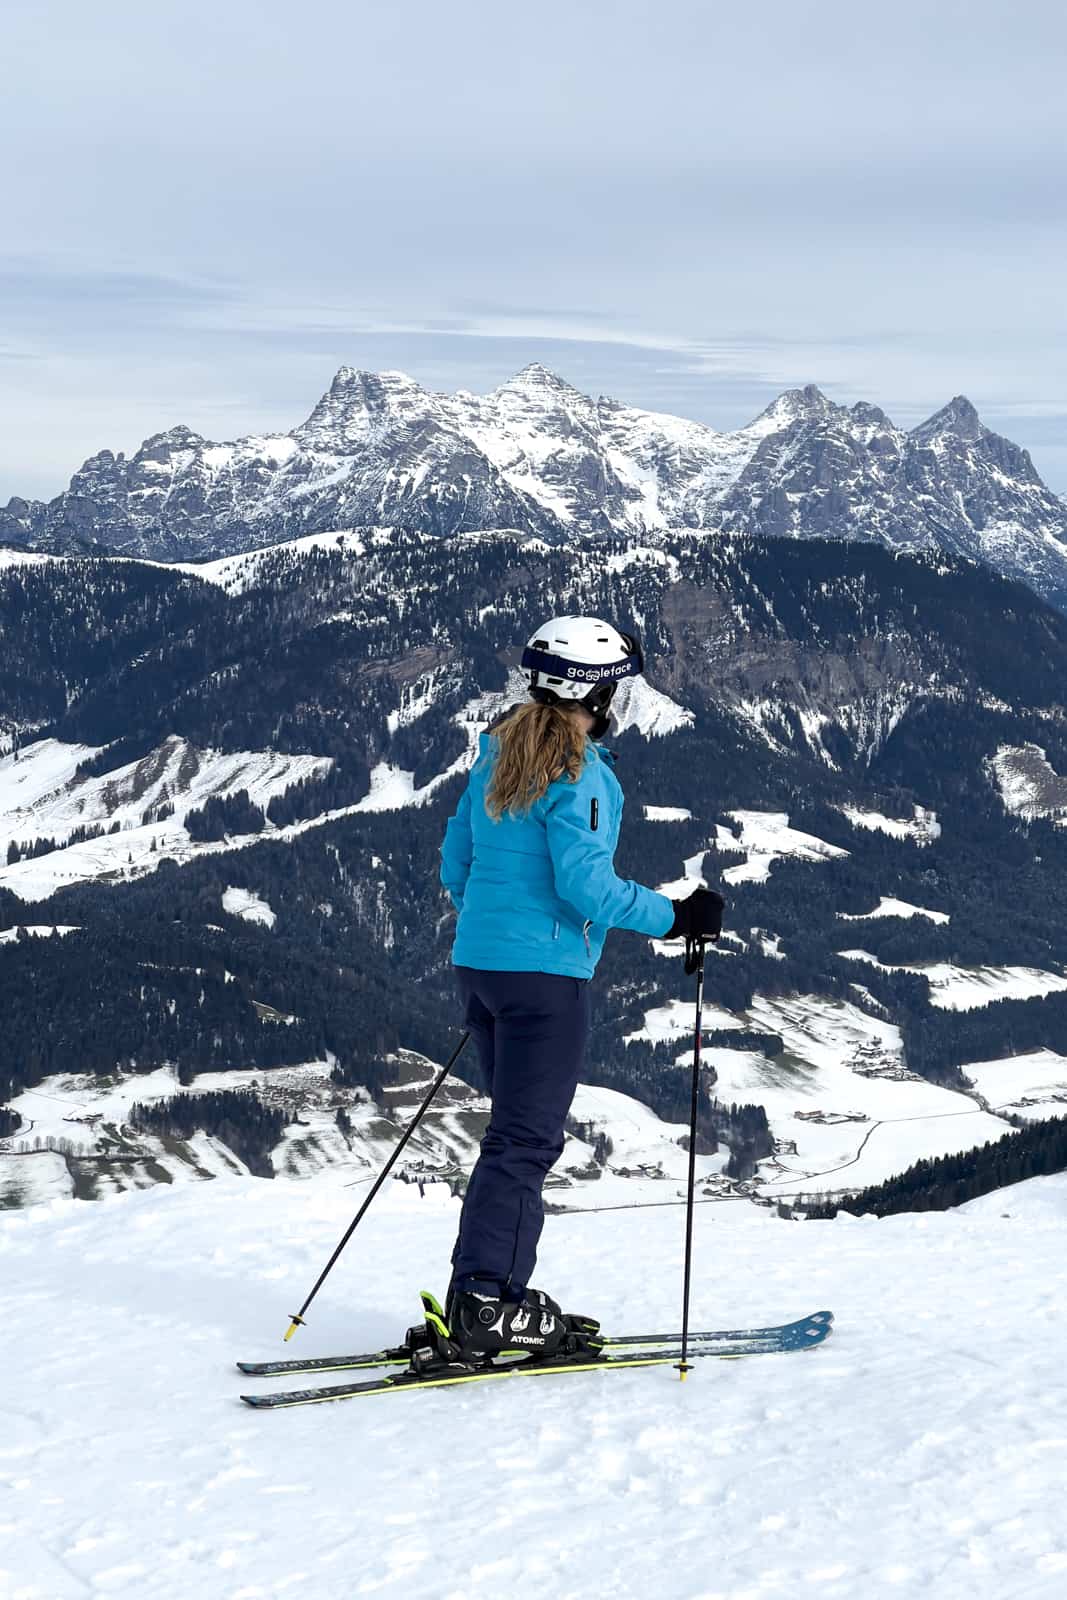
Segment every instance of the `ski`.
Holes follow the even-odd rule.
[[[406,1364],[410,1353],[405,1345],[367,1353],[302,1359],[298,1358],[263,1362],[237,1361],[235,1366],[244,1375],[258,1377],[307,1374],[402,1364]]]
[[[324,1372],[362,1369],[408,1364],[409,1348],[405,1345],[367,1353],[258,1362],[238,1361],[235,1366],[245,1376],[264,1377],[313,1375]],[[804,1330],[813,1324],[833,1322],[832,1312],[821,1311],[785,1324],[728,1330],[712,1330],[692,1332],[688,1340],[694,1347],[708,1344],[715,1345],[742,1340],[764,1344],[771,1343],[774,1348],[795,1334],[807,1343]],[[646,1345],[657,1347],[680,1344],[681,1333],[630,1335],[604,1338],[604,1348],[608,1351]]]
[[[607,1350],[597,1357],[579,1356],[547,1362],[526,1358],[506,1364],[480,1366],[456,1364],[421,1373],[408,1370],[359,1383],[241,1396],[241,1401],[255,1409],[277,1409],[399,1392],[407,1389],[448,1387],[503,1379],[560,1376],[582,1372],[604,1372],[675,1364],[680,1358],[682,1349],[659,1347],[640,1352]],[[832,1313],[823,1312],[776,1330],[784,1336],[774,1339],[739,1336],[689,1347],[690,1359],[734,1359],[767,1354],[781,1354],[816,1347],[832,1332]]]

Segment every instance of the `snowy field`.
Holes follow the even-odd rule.
[[[222,895],[222,906],[223,910],[246,921],[272,929],[276,921],[276,915],[269,903],[249,890],[229,885]]]
[[[173,736],[147,756],[99,777],[78,776],[77,767],[98,752],[94,748],[46,739],[24,747],[17,756],[0,757],[0,863],[5,863],[10,842],[27,845],[40,838],[53,839],[59,848],[39,857],[0,866],[0,885],[29,902],[44,899],[68,884],[144,875],[168,858],[180,862],[291,831],[270,829],[242,840],[194,844],[184,825],[186,815],[214,796],[227,797],[246,789],[253,804],[262,808],[295,783],[326,775],[333,764],[329,758],[248,751],[226,753],[201,749]],[[102,836],[68,845],[76,829],[104,828]],[[159,809],[173,808],[171,815],[158,819]]]
[[[65,1201],[0,1218],[5,1294],[5,1382],[0,1405],[0,1593],[11,1600],[81,1600],[90,1593],[150,1600],[260,1600],[297,1594],[332,1600],[368,1595],[463,1600],[536,1591],[565,1600],[764,1600],[1061,1600],[1067,1588],[1067,1536],[1062,1511],[1067,1409],[1061,1333],[1067,1282],[1067,1178],[1060,1175],[1005,1190],[953,1213],[795,1224],[747,1207],[707,1207],[697,1212],[693,1314],[697,1327],[779,1319],[827,1306],[838,1316],[832,1340],[812,1353],[701,1365],[684,1386],[670,1369],[398,1396],[258,1416],[239,1406],[234,1358],[282,1354],[281,1335],[354,1211],[352,1192],[323,1181],[299,1186],[233,1180],[123,1196],[94,1206]],[[368,1347],[393,1339],[416,1314],[419,1286],[443,1290],[457,1210],[441,1190],[394,1186],[381,1195],[297,1337],[301,1354]],[[673,1331],[678,1325],[683,1213],[657,1210],[548,1218],[538,1279],[572,1308],[609,1318],[617,1331]]]
[[[1047,1048],[1010,1058],[967,1064],[962,1067],[963,1074],[975,1084],[978,1091],[995,1109],[1034,1119],[1067,1114],[1067,1057]]]
[[[785,1049],[779,1057],[722,1046],[706,1047],[702,1059],[716,1071],[715,1097],[724,1103],[752,1103],[764,1106],[777,1150],[759,1163],[755,1192],[767,1195],[790,1195],[860,1189],[904,1171],[917,1160],[966,1150],[1009,1133],[1011,1125],[983,1109],[974,1098],[930,1083],[904,1070],[899,1028],[851,1004],[814,995],[756,996],[748,1011],[733,1013],[709,1001],[704,1008],[705,1031],[746,1028],[780,1036]],[[678,1062],[692,1059],[693,1002],[673,1000],[646,1013],[641,1027],[626,1039],[678,1044]]]
[[[941,828],[934,811],[916,805],[911,819],[891,818],[882,813],[862,810],[853,806],[842,806],[838,808],[853,826],[870,831],[880,831],[898,839],[911,838],[920,844],[926,844],[940,836]]]
[[[201,1132],[188,1140],[161,1139],[128,1126],[133,1103],[152,1104],[176,1095],[254,1088],[266,1103],[284,1108],[291,1119],[269,1159],[278,1179],[309,1180],[331,1170],[339,1181],[355,1186],[369,1182],[383,1166],[438,1069],[423,1056],[403,1051],[397,1085],[386,1088],[384,1111],[363,1091],[341,1091],[331,1082],[332,1061],[314,1061],[291,1067],[200,1073],[186,1088],[170,1069],[100,1078],[78,1073],[52,1075],[9,1102],[23,1120],[19,1131],[0,1142],[0,1206],[31,1206],[57,1197],[100,1198],[123,1190],[198,1181],[247,1172],[246,1166],[220,1141]],[[548,1200],[554,1208],[584,1208],[675,1200],[684,1192],[689,1157],[680,1143],[689,1125],[665,1122],[638,1100],[614,1090],[580,1084],[571,1112],[575,1122],[611,1139],[611,1156],[602,1170],[589,1141],[569,1133],[564,1151],[550,1178]],[[428,1182],[470,1172],[485,1124],[489,1103],[456,1078],[446,1084],[412,1140],[398,1170]],[[726,1149],[697,1159],[698,1176],[705,1181],[720,1175],[730,1153]],[[338,1106],[344,1105],[349,1127],[343,1132],[337,1121]]]
[[[947,925],[951,919],[949,914],[928,909],[891,897],[881,896],[877,905],[872,911],[859,914],[837,913],[838,919],[846,921],[860,921],[890,918],[911,919],[919,916],[941,925]]]
[[[1001,746],[989,763],[998,786],[1005,809],[1011,813],[1026,818],[1045,816],[1055,818],[1067,825],[1067,776],[1057,774],[1042,747],[1029,743],[1021,746]]]
[[[944,1010],[970,1010],[1004,999],[1028,999],[1067,989],[1067,976],[1042,969],[1019,966],[994,966],[964,967],[945,962],[932,962],[909,964],[884,964],[869,952],[858,948],[836,952],[843,959],[866,963],[884,971],[906,971],[926,977],[930,984],[930,1003]]]
[[[327,774],[332,759],[261,752],[222,753],[197,749],[174,737],[143,759],[97,779],[76,776],[77,764],[96,753],[91,747],[62,745],[50,739],[23,748],[18,758],[0,756],[0,863],[12,839],[23,846],[38,838],[53,838],[59,847],[46,855],[0,866],[0,885],[28,902],[43,900],[69,884],[141,877],[168,860],[183,864],[195,858],[294,837],[337,817],[424,804],[446,780],[472,763],[484,700],[472,701],[455,719],[468,735],[468,749],[448,769],[417,789],[413,774],[382,761],[372,770],[369,793],[358,802],[279,829],[268,822],[262,831],[207,843],[193,842],[184,824],[186,815],[213,796],[226,797],[246,788],[254,805],[265,808],[270,799],[302,780]],[[79,827],[106,827],[102,836],[67,844]],[[155,814],[159,807],[173,807],[173,813],[160,819]]]
[[[787,856],[814,862],[846,857],[847,851],[789,826],[788,814],[735,809],[727,814],[738,828],[739,837],[721,825],[717,825],[716,842],[720,851],[745,851],[746,862],[726,868],[722,875],[725,883],[765,882],[775,861]]]

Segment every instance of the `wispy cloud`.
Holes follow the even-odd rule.
[[[4,237],[22,244],[0,260],[0,493],[56,490],[92,448],[133,448],[145,434],[182,419],[210,434],[289,426],[312,405],[339,363],[406,369],[431,387],[485,389],[537,357],[583,388],[732,428],[783,388],[814,380],[838,400],[868,399],[910,424],[962,390],[992,419],[1007,421],[1056,485],[1067,488],[1067,452],[1053,435],[1066,404],[1062,270],[1067,234],[1062,205],[1062,71],[1067,11],[1050,3],[1027,7],[1025,23],[997,0],[903,0],[856,23],[855,0],[718,8],[700,0],[542,1],[536,20],[497,6],[490,26],[464,26],[432,0],[369,8],[323,0],[297,28],[283,0],[185,0],[180,28],[165,8],[114,0],[105,30],[69,0],[10,9],[4,32]]]

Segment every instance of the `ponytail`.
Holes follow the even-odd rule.
[[[543,797],[551,783],[566,775],[572,783],[577,781],[588,754],[587,736],[576,716],[557,705],[529,702],[516,709],[494,732],[499,748],[492,780],[486,799],[487,812],[497,822],[507,813],[522,815]]]

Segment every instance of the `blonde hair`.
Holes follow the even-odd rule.
[[[588,754],[587,736],[577,716],[559,706],[530,702],[519,707],[493,731],[499,747],[492,780],[486,799],[486,808],[493,820],[500,821],[505,813],[524,814],[545,794],[550,784],[565,775],[573,782],[577,781]]]

